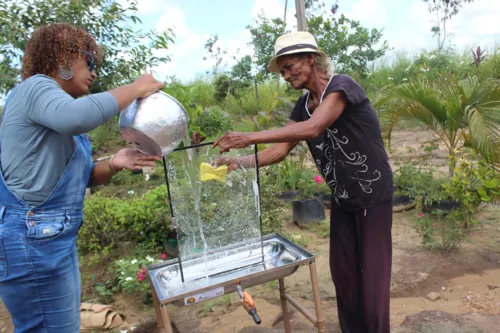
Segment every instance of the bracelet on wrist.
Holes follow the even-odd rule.
[[[119,171],[114,168],[112,163],[115,156],[114,154],[109,160],[108,165],[109,170],[114,173],[118,173]]]

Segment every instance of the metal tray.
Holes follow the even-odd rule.
[[[148,271],[152,282],[159,299],[160,303],[171,303],[182,300],[189,296],[221,287],[224,287],[224,295],[236,291],[236,285],[239,283],[246,288],[283,278],[295,273],[299,266],[313,262],[314,256],[302,248],[294,244],[277,233],[264,236],[262,241],[263,249],[260,241],[250,246],[234,244],[227,248],[217,249],[217,253],[208,253],[206,257],[198,255],[182,262],[185,282],[181,281],[181,273],[178,260],[174,259],[162,263],[149,266]],[[201,272],[206,272],[206,276],[199,277]]]

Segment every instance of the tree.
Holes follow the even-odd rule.
[[[319,47],[329,56],[333,59],[336,71],[355,72],[363,76],[367,75],[369,63],[383,56],[389,48],[387,41],[383,41],[379,47],[375,46],[381,41],[382,35],[382,30],[375,29],[369,30],[361,26],[360,22],[349,19],[343,15],[338,18],[330,18],[323,16],[312,16],[308,21],[308,31],[312,33],[315,37]]]
[[[285,22],[280,18],[269,19],[261,12],[256,19],[253,26],[247,26],[251,34],[251,40],[249,44],[254,47],[254,51],[255,63],[258,69],[257,74],[257,80],[262,81],[268,78],[270,74],[267,69],[269,62],[273,56],[275,43],[278,37],[289,32],[286,28]]]
[[[375,102],[375,106],[381,108],[381,123],[384,134],[389,140],[393,129],[402,119],[412,119],[417,120],[433,131],[436,135],[447,147],[450,159],[462,148],[466,146],[471,147],[490,163],[500,163],[500,81],[491,79],[480,82],[475,76],[446,84],[440,83],[430,83],[425,80],[418,81],[387,88],[379,96]],[[451,161],[449,172],[450,177],[454,175],[455,165]]]
[[[225,67],[228,63],[223,63],[225,59],[224,59],[227,54],[227,48],[222,48],[219,44],[219,39],[218,35],[210,36],[204,46],[208,56],[203,57],[203,60],[207,60],[211,57],[214,62],[212,72],[215,76],[219,71],[220,69]]]
[[[69,22],[83,28],[95,37],[104,55],[102,66],[98,70],[98,80],[93,84],[92,93],[105,91],[122,84],[129,82],[148,69],[170,60],[166,55],[158,56],[157,52],[161,53],[168,49],[168,45],[173,41],[173,33],[170,29],[159,33],[153,30],[146,32],[131,28],[132,24],[141,23],[140,19],[133,14],[138,10],[136,0],[130,0],[124,5],[115,0],[73,0],[69,1],[51,0],[0,0],[0,94],[8,92],[20,79],[21,62],[27,40],[36,28],[50,23],[61,22]]]
[[[430,14],[434,13],[436,16],[436,21],[432,22],[435,24],[431,29],[433,36],[437,38],[438,44],[438,52],[440,53],[443,49],[447,40],[450,35],[447,31],[447,21],[452,19],[452,17],[458,14],[459,10],[463,5],[469,3],[471,3],[475,0],[422,0],[428,4]]]

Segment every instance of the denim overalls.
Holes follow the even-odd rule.
[[[91,145],[86,135],[74,136],[75,150],[55,188],[44,202],[37,206],[31,206],[16,196],[7,186],[0,169],[0,296],[12,317],[16,333],[71,333],[80,331],[80,277],[76,245],[76,237],[83,218],[83,203],[86,189],[92,169]],[[8,98],[3,111],[3,115],[8,111]]]

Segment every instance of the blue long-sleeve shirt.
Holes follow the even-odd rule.
[[[3,176],[10,189],[19,197],[25,201],[35,205],[43,202],[49,195],[61,176],[75,149],[73,136],[85,133],[99,126],[108,121],[119,112],[117,102],[111,94],[107,93],[95,94],[75,99],[64,91],[54,79],[44,75],[35,75],[22,82],[12,93],[7,104],[4,109],[4,115],[0,127],[0,159]]]

